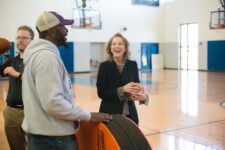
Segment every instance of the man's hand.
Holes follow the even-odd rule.
[[[4,70],[4,74],[7,75],[9,75],[17,78],[18,76],[19,78],[20,72],[18,72],[12,67],[6,67]]]
[[[105,113],[91,113],[91,117],[90,121],[97,122],[110,122],[111,119],[112,121],[112,115]]]

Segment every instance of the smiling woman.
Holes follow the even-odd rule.
[[[121,114],[129,118],[138,125],[139,121],[137,112],[136,107],[134,101],[139,101],[139,104],[146,104],[147,106],[148,100],[148,96],[144,92],[140,93],[142,89],[140,83],[138,72],[138,69],[136,61],[130,60],[129,55],[130,57],[129,43],[127,39],[120,33],[116,33],[116,34],[112,36],[106,46],[105,50],[108,56],[107,60],[101,63],[100,64],[97,77],[97,92],[100,99],[101,97],[101,102],[99,111],[112,114]]]

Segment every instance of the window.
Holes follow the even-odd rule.
[[[159,0],[132,0],[132,4],[135,5],[142,5],[155,6],[159,6]]]

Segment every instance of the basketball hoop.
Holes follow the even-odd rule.
[[[220,10],[220,9],[216,11],[211,11],[210,14],[210,29],[225,29],[225,10]]]
[[[214,24],[214,29],[224,29],[225,27],[225,25],[223,24]]]
[[[100,10],[87,8],[74,8],[73,11],[73,18],[75,21],[73,25],[72,24],[72,28],[85,29],[101,29],[102,25],[101,23],[101,19]]]
[[[91,28],[93,25],[93,23],[86,23],[85,22],[84,27],[89,28]]]

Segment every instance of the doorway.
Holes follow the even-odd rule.
[[[158,43],[141,43],[141,70],[144,71],[148,71],[152,70],[152,62],[151,58],[152,54],[158,54]]]
[[[198,70],[198,24],[196,23],[189,23],[187,24],[181,24],[180,27],[180,68],[186,70],[190,70],[188,69],[194,70]]]

